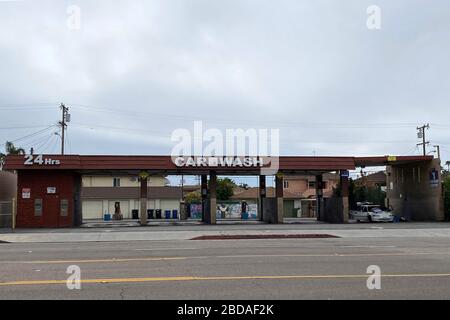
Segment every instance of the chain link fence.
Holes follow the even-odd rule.
[[[0,201],[0,228],[14,228],[14,224],[13,217],[14,207],[12,199],[11,201]]]

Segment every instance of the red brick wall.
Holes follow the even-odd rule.
[[[16,224],[18,228],[39,227],[45,227],[52,228],[73,226],[74,202],[74,191],[75,177],[73,173],[67,171],[51,170],[31,170],[29,171],[19,171],[18,175],[17,204],[17,215]],[[60,203],[61,199],[67,199],[69,206],[67,216],[60,216]],[[34,209],[34,203],[37,198],[42,200],[42,216],[35,216]],[[27,188],[31,189],[31,195],[30,199],[22,199],[22,188]],[[56,187],[56,194],[47,194],[47,187]]]

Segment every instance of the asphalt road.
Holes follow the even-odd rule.
[[[302,239],[264,240],[207,240],[132,241],[67,243],[0,243],[0,299],[232,299],[450,299],[450,244],[448,238],[377,237],[367,238]],[[78,265],[81,271],[81,290],[69,290],[66,285],[67,269],[71,265]],[[381,289],[369,290],[366,285],[368,276],[367,267],[375,264],[381,268]]]

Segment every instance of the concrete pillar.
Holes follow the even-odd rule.
[[[82,217],[82,209],[81,192],[82,180],[81,175],[77,174],[74,177],[74,204],[73,225],[75,226],[79,226],[81,225],[83,220]]]
[[[317,220],[322,221],[324,217],[323,216],[323,177],[321,173],[320,175],[316,175],[316,181],[315,185],[316,187],[316,204]]]
[[[264,203],[263,205],[264,200],[266,197],[266,176],[262,175],[260,175],[259,178],[259,190],[258,209],[258,213],[259,217],[258,217],[260,221],[264,221],[263,212],[264,212],[263,207]]]
[[[205,222],[208,224],[216,224],[216,218],[217,202],[216,195],[217,177],[215,172],[211,170],[210,174],[209,189],[210,198],[209,196],[209,210],[207,210],[205,218]]]
[[[343,214],[342,221],[343,223],[347,223],[349,218],[349,209],[350,211],[349,204],[349,175],[347,170],[343,170],[345,171],[340,171],[340,196],[342,197],[343,209]]]
[[[180,203],[180,208],[179,213],[180,213],[179,217],[180,215],[180,220],[187,220],[187,206],[185,202],[185,201],[182,200]]]
[[[277,174],[275,180],[276,197],[277,205],[277,210],[276,215],[273,220],[272,223],[283,223],[284,208],[283,189],[283,177],[281,174]]]
[[[148,196],[147,177],[145,176],[141,176],[140,179],[140,211],[139,209],[140,217],[140,222],[141,226],[143,226],[147,225],[147,206]]]
[[[205,222],[205,218],[207,209],[207,202],[208,190],[207,175],[202,175],[201,178],[201,190],[202,208],[202,222]]]

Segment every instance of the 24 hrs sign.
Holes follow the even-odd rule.
[[[28,166],[37,165],[46,165],[44,166],[50,165],[48,166],[60,165],[60,160],[53,159],[49,158],[43,158],[45,157],[41,154],[39,155],[27,155],[25,156],[24,165]]]

